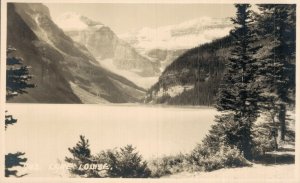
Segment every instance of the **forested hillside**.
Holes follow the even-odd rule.
[[[232,40],[233,39],[229,36],[216,40],[211,43],[208,43],[192,49],[183,54],[165,69],[160,77],[158,82],[153,86],[149,90],[146,97],[145,102],[150,103],[161,103],[185,105],[213,105],[223,74],[225,67],[225,63],[228,58]]]

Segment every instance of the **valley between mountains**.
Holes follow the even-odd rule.
[[[23,95],[17,96],[7,102],[17,103],[114,103],[158,103],[192,105],[198,104],[203,105],[209,105],[213,103],[215,94],[224,69],[224,62],[231,38],[226,37],[233,26],[228,18],[218,18],[202,17],[178,24],[152,28],[144,28],[121,34],[116,34],[109,26],[74,12],[66,12],[57,20],[52,20],[51,13],[47,6],[41,4],[9,3],[8,10],[7,45],[13,47],[17,50],[14,56],[23,58],[25,64],[31,67],[30,72],[33,76],[32,81],[36,86]],[[204,98],[200,95],[206,96],[206,92],[211,92],[211,96]]]
[[[176,4],[68,3],[64,4],[18,3],[7,3],[6,94],[7,103],[19,103],[5,105],[5,176],[100,178],[165,178],[186,178],[230,180],[249,180],[265,182],[284,179],[293,183],[298,177],[294,174],[297,163],[295,159],[296,119],[296,4]],[[41,104],[103,104],[101,105],[39,105]]]

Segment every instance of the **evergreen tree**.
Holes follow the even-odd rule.
[[[270,51],[266,54],[259,58],[261,66],[259,70],[264,82],[265,88],[265,101],[268,102],[270,101],[275,102],[275,107],[279,108],[278,113],[278,119],[280,123],[281,140],[285,140],[286,126],[286,113],[288,104],[294,103],[293,99],[295,94],[295,64],[296,18],[296,5],[278,4],[260,4],[259,7],[262,13],[258,18],[259,22],[259,32],[261,37],[267,39],[270,43],[268,44]],[[269,106],[269,104],[265,104],[263,105]],[[273,94],[276,94],[275,98]],[[270,95],[269,93],[274,93]]]
[[[7,129],[8,125],[14,125],[17,121],[18,120],[12,117],[14,116],[10,115],[6,114],[8,115],[5,115],[5,129]]]
[[[108,167],[108,169],[106,173],[106,176],[111,177],[121,177],[120,174],[120,170],[118,166],[119,162],[119,152],[117,150],[113,149],[114,150],[108,149],[110,150],[103,151],[98,154],[95,158],[96,162],[98,163],[102,163],[107,165]]]
[[[103,151],[98,155],[97,159],[101,161],[103,164],[103,162],[107,164],[109,168],[108,172],[107,172],[109,177],[135,178],[145,178],[150,176],[151,172],[147,166],[147,162],[142,160],[142,157],[131,144],[119,149],[114,151],[112,150]]]
[[[12,47],[9,46],[7,50],[7,56],[6,83],[6,98],[9,99],[20,94],[27,93],[26,89],[35,87],[35,85],[29,82],[32,78],[32,77],[29,73],[30,66],[25,66],[23,62],[23,59],[18,57],[14,57],[12,53],[16,51],[16,49]]]
[[[128,145],[123,148],[103,151],[94,157],[91,153],[89,146],[89,141],[85,139],[85,137],[81,135],[80,140],[74,148],[68,148],[73,157],[66,157],[65,161],[74,165],[69,169],[71,174],[76,175],[83,177],[96,178],[106,177],[110,177],[137,178],[142,178],[149,177],[151,173],[147,165],[146,161],[142,161],[142,157],[136,150],[132,145]],[[81,168],[88,164],[88,165],[93,165],[91,164],[103,166],[101,170],[97,169],[87,169]]]
[[[135,149],[132,145],[128,145],[123,148],[120,148],[120,156],[119,163],[120,175],[123,177],[131,178],[140,177],[140,178],[147,177],[150,175],[150,171],[147,167],[147,163],[144,161],[142,161],[142,156],[137,152],[136,151],[136,147]]]
[[[23,158],[21,157],[25,155],[25,153],[19,152],[15,153],[10,153],[5,155],[5,177],[13,176],[18,177],[22,177],[26,175],[27,174],[18,175],[18,171],[16,170],[12,170],[10,169],[18,166],[23,167],[24,167],[24,163],[28,162],[27,161],[27,158]]]
[[[6,98],[9,99],[20,94],[25,93],[27,88],[31,88],[35,85],[30,83],[29,82],[32,77],[29,73],[29,68],[28,66],[24,66],[22,58],[11,56],[12,53],[16,51],[16,49],[10,46],[7,49],[7,66],[6,71],[7,73]],[[10,153],[6,155],[5,156],[5,176],[8,177],[10,176],[21,177],[27,174],[19,175],[17,170],[10,170],[13,168],[17,166],[19,166],[23,167],[27,160],[27,158],[21,158],[26,154],[22,152],[18,152],[16,153]],[[5,129],[7,129],[8,125],[12,125],[16,123],[17,121],[18,120],[12,117],[14,116],[6,114],[8,115],[5,115]]]
[[[97,170],[89,169],[88,170],[84,169],[83,168],[85,164],[89,164],[89,165],[93,163],[92,158],[93,160],[89,146],[89,140],[87,139],[82,135],[80,135],[80,139],[76,146],[71,148],[68,148],[69,152],[71,153],[73,157],[67,157],[66,156],[65,161],[72,164],[74,166],[69,169],[71,174],[76,175],[78,175],[84,177],[99,177]]]
[[[227,113],[231,113],[233,116],[233,123],[229,123],[227,127],[229,129],[226,134],[226,140],[229,144],[237,146],[243,153],[246,159],[252,159],[252,138],[251,133],[253,124],[258,116],[259,87],[255,80],[256,79],[257,61],[254,56],[258,49],[258,47],[254,47],[253,44],[256,40],[256,36],[251,28],[252,27],[253,19],[249,4],[236,4],[235,6],[237,9],[236,18],[231,19],[235,25],[235,29],[230,32],[233,38],[233,47],[231,51],[231,56],[228,61],[223,83],[220,88],[216,106],[218,110]],[[216,120],[219,122],[224,122],[224,120]],[[222,119],[221,115],[220,119]]]

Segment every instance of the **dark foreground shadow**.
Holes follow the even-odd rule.
[[[292,153],[285,153],[278,152],[274,153],[267,153],[264,155],[256,159],[255,162],[256,163],[267,165],[273,165],[290,164],[294,164],[295,162],[295,155]]]

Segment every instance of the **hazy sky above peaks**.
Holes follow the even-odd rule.
[[[96,4],[76,3],[78,4],[70,3],[65,4],[60,3],[52,4],[44,4],[49,7],[51,15],[54,21],[57,21],[65,12],[72,12],[80,14],[102,23],[110,27],[115,33],[120,34],[130,31],[146,27],[154,28],[166,25],[178,24],[189,20],[204,17],[211,17],[215,18],[232,17],[235,13],[235,7],[231,4],[118,4],[100,3]]]

